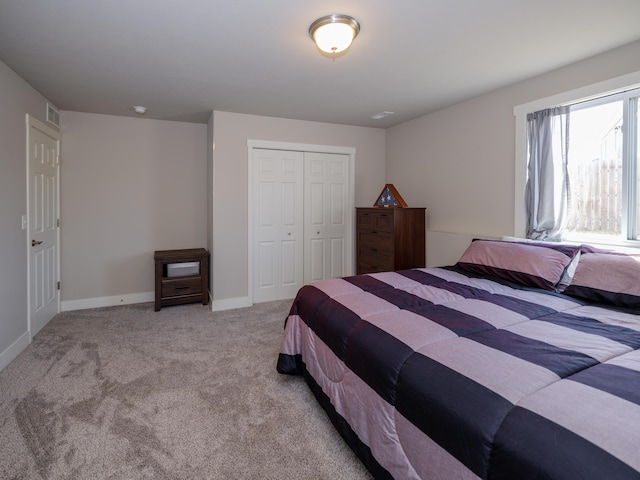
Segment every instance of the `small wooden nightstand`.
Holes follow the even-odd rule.
[[[197,249],[165,250],[154,252],[155,268],[155,311],[159,311],[164,306],[200,302],[204,305],[208,305],[208,251],[202,247]],[[183,269],[183,274],[179,271]]]

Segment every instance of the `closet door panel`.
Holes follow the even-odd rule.
[[[272,289],[276,287],[275,283],[273,265],[276,261],[274,257],[274,242],[265,241],[258,244],[258,261],[259,265],[258,278],[258,286],[259,290]]]
[[[344,238],[334,238],[330,240],[330,247],[331,251],[330,258],[330,277],[332,278],[341,277],[346,275],[346,269],[344,252],[346,251],[347,246]]]
[[[252,148],[251,160],[252,264],[252,296],[254,303],[294,297],[298,290],[304,284],[328,278],[344,276],[353,272],[348,264],[351,258],[352,241],[350,196],[349,155],[292,151],[273,150],[266,148]]]
[[[305,252],[305,254],[308,258],[308,263],[310,266],[308,275],[308,283],[324,279],[325,277],[324,264],[325,238],[314,238],[309,241],[309,252]]]
[[[280,151],[264,149],[255,149],[253,153],[253,203],[252,207],[253,215],[253,298],[255,302],[261,302],[294,297],[303,282],[303,168],[303,158],[301,152]]]
[[[328,278],[346,276],[347,247],[345,239],[349,237],[347,229],[347,212],[349,182],[348,169],[348,155],[305,152],[305,161],[305,249],[309,249],[315,248],[314,255],[307,255],[305,250],[305,260],[304,278],[306,283]],[[318,239],[322,239],[321,247]]]

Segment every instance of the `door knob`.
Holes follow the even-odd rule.
[[[38,245],[42,244],[44,242],[42,241],[31,240],[33,241],[31,243],[32,247]]]

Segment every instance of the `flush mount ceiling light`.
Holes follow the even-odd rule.
[[[309,34],[321,51],[334,56],[348,49],[360,30],[360,26],[359,22],[350,16],[342,14],[332,14],[320,18],[313,22],[309,28]]]
[[[146,113],[147,108],[143,106],[134,106],[133,109],[136,113],[142,115]]]

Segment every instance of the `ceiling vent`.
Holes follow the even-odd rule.
[[[59,128],[60,126],[60,118],[59,111],[51,105],[52,104],[47,103],[46,118],[47,122],[54,124],[55,126]]]
[[[383,111],[383,112],[378,113],[370,117],[371,119],[378,120],[394,114],[394,112],[387,111]]]

